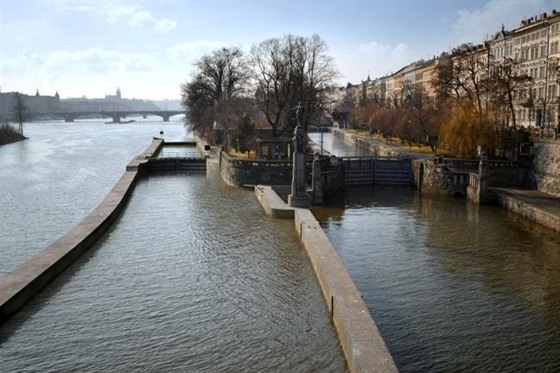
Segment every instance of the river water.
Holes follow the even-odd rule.
[[[101,240],[19,312],[0,328],[0,372],[39,371],[43,372],[124,371],[246,372],[272,371],[283,372],[343,372],[347,370],[337,337],[305,251],[301,247],[291,221],[274,220],[267,217],[251,191],[228,187],[221,182],[216,172],[207,175],[161,174],[140,180],[120,218]],[[9,271],[73,226],[100,202],[123,172],[126,164],[133,156],[143,151],[162,127],[168,140],[186,140],[181,123],[147,123],[112,125],[97,123],[35,123],[25,126],[30,140],[0,148],[2,203],[9,206],[8,212],[2,208],[0,253],[3,271]]]
[[[373,188],[353,188],[314,211],[361,293],[398,367],[401,372],[560,372],[560,235],[495,206],[474,206],[461,199],[438,200],[420,197],[413,189],[377,186]],[[328,134],[323,134],[325,149],[336,154],[352,154],[354,147]],[[319,144],[319,134],[310,134],[313,140]]]
[[[226,187],[211,173],[207,175],[162,175],[141,180],[120,220],[100,242],[0,329],[0,371],[219,371],[338,372],[346,369],[311,267],[294,234],[292,223],[266,218],[251,191]],[[423,198],[410,188],[352,188],[314,211],[361,293],[401,372],[560,372],[560,238],[557,234],[494,206],[473,206],[460,199],[438,200]],[[128,160],[146,148],[152,136],[157,136],[162,128],[167,139],[186,140],[181,124],[147,123],[112,125],[100,123],[47,123],[26,125],[29,141],[0,147],[0,272],[7,272],[71,228],[92,210],[120,177]],[[338,154],[356,154],[353,148],[324,133],[324,148]]]

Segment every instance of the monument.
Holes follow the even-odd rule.
[[[303,127],[301,121],[303,113],[303,108],[300,103],[295,109],[296,113],[297,125],[295,129],[293,138],[294,148],[292,162],[293,160],[293,168],[291,189],[291,193],[288,197],[288,205],[292,207],[304,208],[308,208],[311,206],[310,199],[306,192],[305,167],[305,161],[306,135]]]

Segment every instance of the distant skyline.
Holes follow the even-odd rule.
[[[439,0],[289,1],[191,1],[168,0],[146,1],[0,0],[0,88],[2,92],[17,91],[28,94],[54,95],[57,90],[61,98],[83,97],[98,98],[115,94],[116,88],[121,87],[122,97],[158,100],[180,98],[180,85],[190,79],[195,63],[201,56],[221,47],[239,47],[248,54],[252,45],[270,38],[291,34],[305,36],[317,34],[326,42],[340,75],[337,84],[358,83],[368,77],[375,78],[387,75],[416,60],[429,59],[464,43],[480,44],[503,27],[509,30],[519,27],[521,20],[560,8],[560,0]]]

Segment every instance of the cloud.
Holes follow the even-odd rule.
[[[366,44],[363,44],[358,47],[358,58],[359,58],[367,62],[367,68],[371,77],[380,77],[396,71],[399,69],[415,60],[415,57],[412,49],[405,44],[401,43],[394,45],[382,44],[375,41],[372,41]]]
[[[190,42],[177,44],[173,45],[166,50],[169,55],[172,59],[178,59],[186,57],[188,59],[193,61],[198,59],[205,54],[209,53],[217,49],[227,46],[227,43],[219,41],[201,40],[198,40]]]
[[[96,48],[88,48],[81,50],[59,50],[43,55],[35,53],[25,52],[15,57],[5,58],[0,61],[3,71],[3,89],[34,93],[36,88],[42,92],[52,90],[52,95],[56,89],[67,97],[72,96],[91,95],[98,96],[106,93],[106,86],[118,85],[132,87],[135,83],[145,87],[156,86],[162,78],[161,66],[158,59],[148,54],[134,53],[123,53],[119,51]]]
[[[554,2],[542,0],[530,1],[508,0],[489,0],[483,7],[470,10],[462,9],[457,12],[457,18],[454,24],[453,31],[453,37],[457,45],[465,42],[480,43],[500,30],[503,23],[506,29],[512,30],[519,27],[521,20],[525,17],[530,17],[548,10],[552,10],[551,6]]]
[[[120,72],[143,71],[149,70],[155,66],[157,61],[154,57],[144,54],[134,54],[96,48],[90,48],[85,50],[75,51],[58,51],[50,53],[45,60],[45,69],[52,71],[62,70],[81,71],[93,73],[105,73],[113,71]]]
[[[148,11],[136,5],[105,4],[100,8],[100,12],[106,17],[107,22],[112,24],[120,22],[127,22],[129,26],[137,28],[148,27],[152,27],[155,31],[164,33],[172,30],[177,26],[177,22],[169,19],[164,18],[158,19]]]
[[[83,4],[75,5],[71,8],[66,5],[65,9],[70,9],[75,11],[92,12],[99,14],[104,17],[106,22],[110,24],[124,23],[133,28],[143,28],[150,27],[155,31],[161,33],[169,32],[177,27],[177,21],[165,18],[157,18],[149,11],[138,5],[130,3],[117,3],[103,2],[92,5],[87,3]]]
[[[101,74],[131,72],[142,72],[151,70],[157,66],[157,59],[151,55],[132,53],[123,53],[118,51],[99,49],[101,48],[88,48],[88,49],[73,51],[69,50],[63,50],[55,51],[43,56],[35,53],[30,53],[26,52],[14,58],[5,58],[2,62],[2,66],[5,72],[17,74],[23,71],[37,71],[38,74],[48,78],[73,74],[83,75],[90,74]]]

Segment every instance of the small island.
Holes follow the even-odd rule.
[[[18,131],[8,124],[1,124],[0,127],[0,146],[3,145],[12,143],[27,139],[27,138],[20,133]]]

